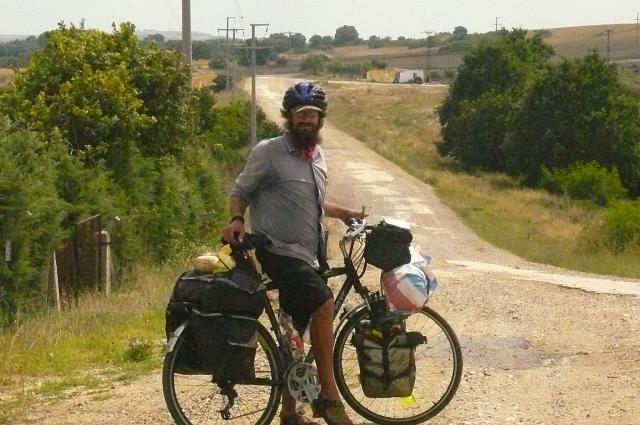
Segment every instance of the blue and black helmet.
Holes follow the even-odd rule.
[[[307,81],[303,81],[293,85],[285,92],[282,105],[283,107],[283,112],[290,113],[294,110],[302,106],[312,106],[323,115],[325,114],[327,107],[327,98],[323,90],[319,85]]]

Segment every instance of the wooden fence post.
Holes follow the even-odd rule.
[[[105,296],[109,296],[111,289],[111,273],[110,238],[109,232],[103,229],[100,233],[100,280],[101,280],[100,284]]]
[[[48,295],[49,305],[54,308],[58,311],[61,311],[60,289],[59,288],[58,271],[56,254],[54,249],[51,256],[49,271],[49,288]]]

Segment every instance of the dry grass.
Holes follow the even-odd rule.
[[[0,352],[0,422],[15,409],[20,409],[29,404],[31,392],[55,398],[69,389],[78,387],[93,388],[105,386],[114,380],[130,380],[161,365],[162,348],[164,341],[164,309],[172,283],[177,275],[175,268],[169,267],[152,268],[140,268],[128,280],[128,290],[116,293],[108,298],[91,294],[81,297],[77,307],[71,307],[61,312],[48,311],[27,320],[13,328],[0,331],[0,344],[3,348]],[[127,355],[129,344],[134,339],[146,341],[151,345],[153,351],[150,357],[139,362],[133,362]]]
[[[610,56],[612,60],[619,60],[639,57],[639,51],[636,42],[636,26],[633,24],[614,24],[610,25],[602,25],[575,27],[559,28],[550,29],[551,33],[551,37],[545,39],[545,42],[549,43],[556,49],[558,56],[565,57],[575,57],[583,55],[594,49],[600,52],[603,56],[606,55],[606,48],[607,38],[606,29],[614,30],[610,35]]]
[[[207,60],[195,60],[192,64],[192,87],[197,88],[201,88],[210,87],[215,80],[216,74],[209,68]]]
[[[640,257],[637,253],[624,256],[615,256],[602,252],[591,252],[583,248],[581,233],[592,225],[595,213],[579,203],[554,196],[543,191],[519,188],[515,180],[505,175],[485,173],[469,174],[455,171],[438,157],[435,146],[440,137],[440,129],[434,109],[446,94],[445,89],[404,86],[328,84],[327,90],[332,102],[330,117],[332,123],[365,143],[415,176],[434,186],[442,200],[456,212],[479,235],[496,246],[505,249],[530,260],[577,270],[640,278]],[[367,104],[353,100],[367,96]]]
[[[0,68],[0,88],[5,87],[9,84],[10,81],[14,78],[16,74],[14,70],[7,68]]]

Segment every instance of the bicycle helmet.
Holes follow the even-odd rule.
[[[321,113],[322,117],[326,113],[327,105],[327,98],[323,90],[319,85],[307,81],[303,81],[293,85],[285,92],[282,105],[284,113],[289,114],[304,109],[314,109]]]

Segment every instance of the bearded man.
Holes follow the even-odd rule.
[[[239,243],[245,235],[244,216],[248,206],[252,232],[269,238],[272,245],[256,250],[256,256],[266,274],[279,284],[280,307],[292,317],[294,325],[302,335],[310,321],[310,337],[315,356],[321,388],[320,397],[311,404],[315,417],[322,417],[330,425],[345,425],[352,424],[338,395],[332,369],[332,327],[334,304],[331,291],[319,273],[327,265],[322,256],[323,233],[321,222],[324,215],[345,221],[350,218],[364,218],[363,212],[342,207],[325,200],[327,170],[319,133],[326,115],[327,99],[321,87],[314,83],[303,81],[292,86],[285,92],[281,112],[286,121],[284,134],[276,138],[263,140],[252,149],[243,172],[238,176],[231,191],[230,202],[231,221],[224,229],[223,236],[226,241],[233,244]],[[297,413],[295,400],[283,390],[281,423],[285,425],[312,424],[317,423]]]

